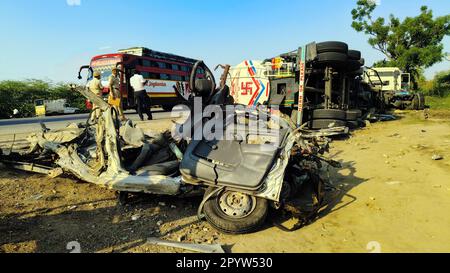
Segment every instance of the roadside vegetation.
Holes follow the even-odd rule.
[[[85,100],[83,96],[77,93],[72,92],[68,83],[53,83],[49,81],[30,79],[31,80],[17,81],[11,81],[9,80],[0,82],[0,119],[9,118],[12,114],[14,109],[19,110],[21,117],[31,117],[35,115],[35,101],[39,99],[49,100],[66,99],[69,106],[78,108],[82,110],[85,109]]]
[[[432,80],[426,80],[423,76],[419,83],[419,90],[427,96],[426,102],[428,106],[432,109],[450,109],[450,70],[446,71],[443,71],[436,74]]]

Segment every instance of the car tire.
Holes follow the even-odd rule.
[[[348,55],[349,59],[359,61],[361,58],[361,52],[356,50],[348,50]]]
[[[330,41],[326,42],[318,43],[316,46],[318,54],[332,52],[334,52],[346,54],[348,53],[348,46],[346,43],[335,41]]]
[[[219,231],[226,234],[242,234],[254,232],[260,228],[265,222],[269,209],[268,200],[250,196],[240,193],[224,190],[223,190],[210,198],[204,205],[204,212],[206,219],[211,225],[213,227]],[[243,217],[234,217],[225,213],[221,207],[221,199],[224,194],[237,194],[248,197],[245,198],[252,198],[254,203],[251,212]],[[217,188],[210,187],[205,191],[205,196],[210,195]]]
[[[355,121],[360,118],[362,117],[362,111],[358,109],[354,109],[346,111],[346,120],[349,121]]]
[[[336,109],[317,109],[312,112],[312,119],[327,119],[342,120],[346,120],[346,112],[342,110]]]
[[[342,120],[322,119],[311,120],[310,127],[313,129],[327,129],[337,127],[345,127],[347,126],[347,122]]]

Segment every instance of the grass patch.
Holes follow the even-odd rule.
[[[446,109],[449,110],[450,110],[450,96],[447,96],[442,98],[440,97],[426,97],[426,105],[430,106],[431,109],[442,110]]]

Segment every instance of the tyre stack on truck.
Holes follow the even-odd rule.
[[[254,107],[258,105],[267,105],[271,107],[278,107],[282,113],[291,116],[293,121],[297,123],[298,115],[300,82],[300,72],[303,68],[299,63],[305,63],[305,74],[302,124],[307,124],[309,128],[314,130],[347,128],[354,129],[365,125],[364,118],[371,114],[383,114],[387,107],[403,105],[417,109],[423,108],[425,104],[423,96],[402,90],[393,96],[386,90],[388,82],[396,82],[402,89],[409,85],[399,78],[405,74],[397,73],[399,77],[394,80],[385,79],[375,72],[376,77],[366,77],[373,69],[365,68],[365,60],[360,51],[349,48],[348,43],[337,41],[329,41],[318,43],[314,42],[293,51],[260,61],[256,60],[246,60],[232,68],[230,72],[231,76],[228,82],[235,103]],[[302,61],[303,52],[306,58]],[[403,100],[400,95],[404,95]],[[345,132],[349,130],[341,130]]]
[[[362,73],[362,68],[365,63],[360,51],[350,49],[346,43],[336,41],[316,43],[316,57],[307,63],[309,75],[309,79],[307,83],[307,92],[306,97],[310,103],[305,110],[309,113],[308,119],[311,129],[325,129],[335,127],[344,127],[355,128],[359,127],[363,112],[358,108],[357,97],[355,93],[352,89],[357,86],[354,82]],[[308,94],[308,91],[319,92],[322,96]]]

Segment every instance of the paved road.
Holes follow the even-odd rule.
[[[77,115],[54,116],[50,117],[28,118],[20,119],[0,120],[0,146],[9,142],[15,138],[17,140],[22,140],[30,133],[40,131],[41,127],[40,123],[44,122],[47,128],[55,130],[67,127],[67,124],[84,122],[88,119],[88,114],[75,114]],[[171,112],[165,112],[160,109],[154,109],[153,112],[154,121],[146,121],[143,123],[153,123],[170,122],[170,120],[174,119]],[[138,115],[133,111],[126,112],[126,116],[136,123],[140,123]],[[177,111],[177,115],[181,115],[181,113]]]

